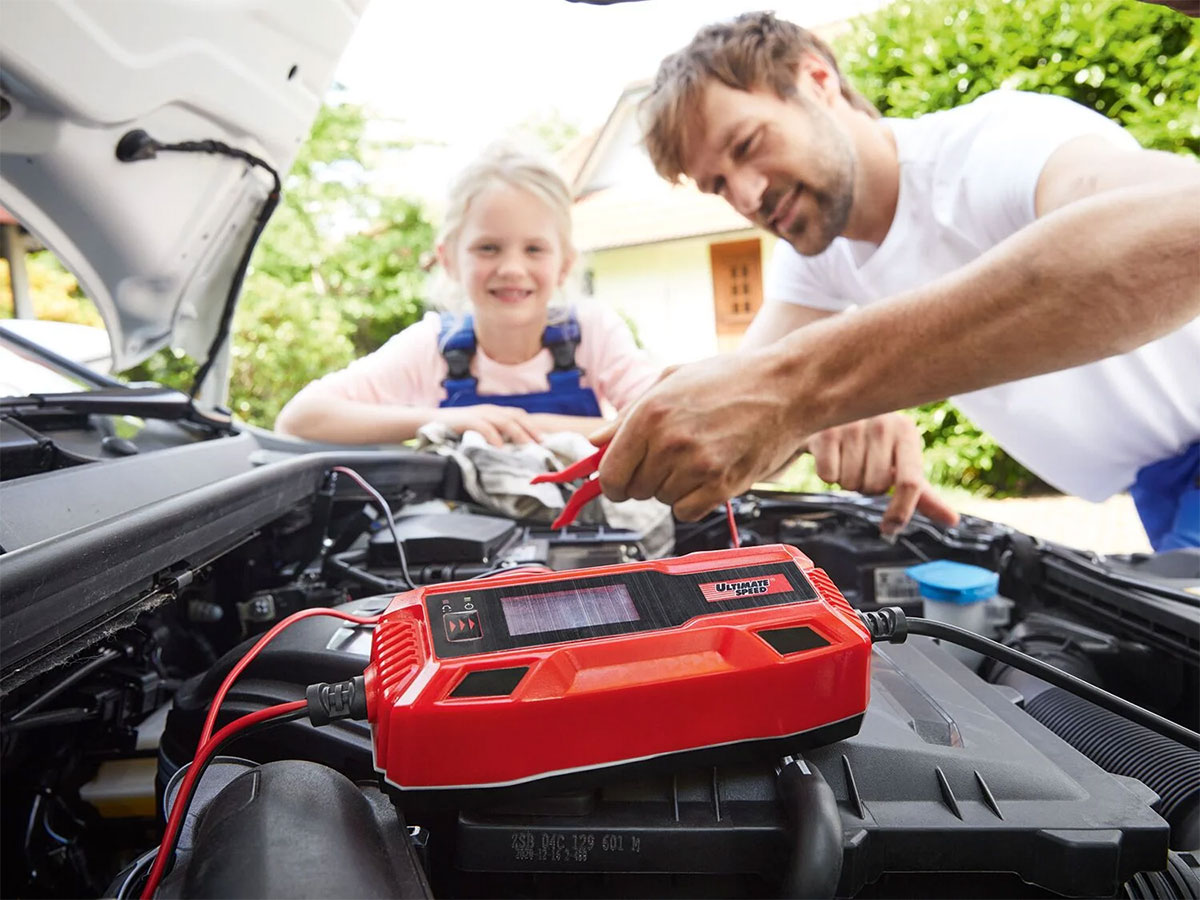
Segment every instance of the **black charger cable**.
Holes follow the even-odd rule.
[[[901,608],[888,607],[875,611],[858,613],[875,642],[903,643],[910,633],[944,640],[977,652],[1034,676],[1194,750],[1200,751],[1200,735],[1168,719],[1134,704],[1033,657],[970,631],[938,621],[921,618],[907,618]]]
[[[215,140],[186,141],[173,143],[160,143],[142,129],[135,129],[124,134],[116,146],[116,158],[125,163],[155,158],[159,152],[179,152],[221,155],[241,160],[255,167],[262,168],[271,175],[273,186],[256,217],[250,237],[239,260],[224,304],[216,333],[211,343],[205,360],[201,363],[188,394],[194,399],[213,366],[222,347],[228,338],[238,295],[254,249],[281,197],[281,182],[278,172],[264,160],[248,152]]]
[[[377,508],[382,512],[396,548],[405,590],[414,590],[416,586],[409,569],[404,544],[399,535],[390,506],[379,491],[374,488],[364,477],[354,470],[345,466],[332,466],[328,477],[333,488],[336,492],[336,474],[341,473],[350,478],[373,499]]]

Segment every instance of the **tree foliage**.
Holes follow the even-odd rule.
[[[539,113],[528,116],[511,129],[512,137],[528,140],[552,155],[560,152],[579,137],[580,131],[578,124],[564,116],[560,110],[552,108]]]
[[[1200,152],[1200,23],[1162,7],[1130,0],[973,0],[934,0],[930,2],[897,2],[856,20],[834,43],[844,74],[887,116],[910,117],[963,104],[1000,87],[1063,95],[1119,121],[1146,147],[1194,155]],[[1039,480],[1015,461],[950,402],[929,404],[912,411],[926,441],[926,459],[934,483],[960,485],[981,493],[1011,494],[1040,484]]]
[[[935,0],[931,2],[897,2],[852,22],[850,30],[834,42],[844,73],[885,115],[908,117],[961,105],[991,90],[1002,88],[1045,92],[1067,97],[1120,122],[1147,148],[1200,154],[1200,22],[1162,7],[1131,0],[976,0],[968,5],[958,0]]]
[[[377,194],[367,176],[371,160],[363,155],[368,122],[362,107],[345,103],[324,106],[285,181],[282,199],[256,249],[234,319],[229,403],[238,417],[269,428],[282,405],[305,384],[380,346],[388,337],[417,320],[423,311],[421,260],[432,248],[433,230],[420,206],[405,198]],[[188,387],[197,363],[177,350],[164,350],[126,374],[130,378]]]

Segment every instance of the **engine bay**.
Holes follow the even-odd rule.
[[[235,737],[206,771],[191,805],[174,864],[156,896],[670,897],[841,896],[1186,896],[1195,888],[1200,830],[1200,754],[994,660],[968,666],[932,638],[872,650],[869,705],[857,734],[780,757],[714,765],[684,765],[501,801],[413,803],[379,781],[367,722],[340,720],[319,728],[304,719],[272,723]],[[592,525],[560,529],[494,515],[468,501],[452,461],[405,451],[302,451],[244,432],[182,441],[147,454],[56,468],[0,483],[5,512],[3,628],[3,891],[6,896],[133,896],[139,893],[165,818],[218,686],[255,640],[291,613],[318,607],[379,614],[406,585],[397,539],[414,585],[436,585],[541,566],[560,573],[648,560],[639,533]],[[742,546],[790,545],[812,560],[857,611],[896,606],[919,616],[922,602],[905,568],[927,560],[950,559],[999,573],[1001,599],[988,614],[994,638],[1194,730],[1200,705],[1200,613],[1186,558],[1101,559],[970,517],[950,530],[919,520],[894,544],[878,535],[883,502],[859,496],[763,492],[736,498],[733,507]],[[307,685],[361,676],[371,653],[372,628],[316,616],[283,630],[243,672],[221,706],[218,726],[273,705],[304,699]],[[674,556],[726,548],[731,540],[724,514],[676,526]],[[333,466],[349,467],[385,499],[396,520],[394,537],[372,496],[351,480],[329,478]],[[147,464],[161,476],[153,495],[147,492]],[[483,741],[472,752],[498,752]]]

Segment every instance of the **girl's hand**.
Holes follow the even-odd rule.
[[[448,426],[460,435],[467,430],[478,431],[491,445],[500,446],[506,443],[539,443],[543,436],[535,424],[531,415],[522,409],[486,404],[472,406],[444,408],[438,410],[433,420]]]

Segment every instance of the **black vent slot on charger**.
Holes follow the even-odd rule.
[[[524,666],[468,672],[450,694],[451,698],[468,698],[501,697],[510,695],[529,669]]]
[[[822,647],[829,646],[829,641],[817,634],[813,629],[803,626],[758,631],[757,634],[782,656]]]

